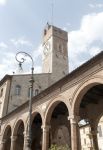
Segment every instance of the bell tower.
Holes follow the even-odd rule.
[[[43,73],[51,73],[52,78],[51,76],[53,82],[58,80],[62,78],[66,75],[68,74],[68,45],[67,47],[68,43],[68,33],[65,31],[61,29],[51,25],[47,24],[46,28],[44,29],[43,38],[43,67],[42,69]]]

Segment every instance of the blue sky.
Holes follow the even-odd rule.
[[[52,19],[52,8],[51,6],[53,1],[54,3],[53,20],[53,24],[67,31],[68,31],[68,35],[69,39],[68,46],[69,61],[70,71],[74,69],[98,53],[103,49],[103,0],[49,0],[0,0],[0,79],[6,74],[12,74],[12,72],[16,72],[18,66],[15,60],[15,56],[18,51],[25,51],[32,55],[34,59],[35,65],[35,72],[41,72],[42,62],[41,56],[42,54],[42,49],[41,45],[42,41],[42,35],[43,29],[47,22],[51,23]],[[25,68],[24,71],[29,70],[29,62]]]

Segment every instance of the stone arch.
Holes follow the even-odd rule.
[[[97,129],[98,125],[98,124],[100,120],[103,116],[103,111],[98,117],[96,120],[96,124],[95,125]]]
[[[69,99],[64,98],[63,96],[58,96],[60,97],[55,98],[53,101],[48,104],[47,109],[45,113],[45,118],[43,126],[45,129],[47,126],[48,130],[48,146],[49,148],[52,144],[56,144],[58,147],[62,148],[62,146],[67,145],[70,147],[71,147],[71,140],[70,136],[71,138],[70,124],[70,120],[68,120],[69,115],[70,115],[69,113],[71,109],[69,102]]]
[[[12,135],[13,136],[17,135],[17,132],[20,124],[23,123],[24,125],[24,121],[21,119],[17,119],[15,123],[14,123]],[[25,124],[24,127],[25,129]]]
[[[32,121],[38,113],[39,114],[40,114],[42,121],[44,120],[43,112],[42,111],[40,108],[37,109],[32,112]]]
[[[70,112],[71,108],[71,107],[69,103],[68,99],[64,98],[66,97],[60,96],[58,97],[48,104],[47,109],[45,113],[44,123],[43,121],[43,123],[48,125],[50,122],[50,118],[52,113],[54,109],[59,103],[63,102],[66,106],[68,110],[69,115],[71,111]]]
[[[74,118],[78,118],[76,119],[78,125],[78,121],[80,126],[81,123],[82,128],[84,124],[87,125],[91,126],[90,127],[90,131],[92,135],[92,145],[90,146],[94,147],[94,149],[98,150],[97,132],[95,125],[96,120],[98,116],[101,112],[99,111],[97,112],[96,110],[102,106],[103,106],[103,101],[100,98],[100,91],[98,95],[98,89],[103,89],[103,76],[98,76],[100,75],[96,76],[95,76],[87,78],[79,84],[79,85],[73,94],[72,99],[72,113]],[[82,139],[82,138],[83,137],[79,138],[79,133],[78,135],[79,127],[77,132],[76,130],[77,139]],[[81,141],[77,141],[77,143],[80,142],[79,143],[83,141],[81,140]],[[83,122],[79,122],[80,121],[84,121],[84,123]],[[102,102],[102,105],[99,104],[101,104]],[[77,145],[79,145],[78,143]],[[93,108],[95,109],[92,109]],[[94,113],[95,112],[97,113]],[[78,119],[79,117],[79,120]]]
[[[80,85],[77,89],[73,95],[72,100],[73,100],[72,109],[72,114],[78,116],[79,114],[79,109],[80,103],[83,97],[88,90],[94,86],[101,84],[103,84],[103,77],[99,76],[100,77],[94,77],[84,81],[84,82],[80,84]]]
[[[37,114],[41,114],[40,115],[43,123],[44,118],[42,110],[39,109],[41,108],[38,108],[33,111],[32,112],[32,122],[33,120]],[[27,125],[25,127],[25,131],[27,131],[28,119],[28,115],[25,123]],[[25,134],[26,134],[26,133],[25,132]]]
[[[16,150],[19,150],[17,149],[22,150],[23,150],[24,142],[24,127],[25,129],[24,123],[22,119],[19,119],[15,122],[12,135],[12,139],[15,140],[15,143],[14,143],[12,148]]]
[[[4,131],[4,132],[2,139],[3,143],[4,141],[3,150],[10,150],[11,146],[11,138],[12,130],[10,125],[7,125]]]
[[[33,150],[37,149],[41,150],[42,148],[42,120],[43,122],[41,114],[37,111],[35,111],[32,115],[32,122],[31,126],[32,134],[32,140],[31,149]]]
[[[103,130],[103,113],[101,113],[96,120],[96,124],[97,134],[98,145],[99,149],[102,149],[103,145],[102,144]]]
[[[10,128],[11,132],[12,134],[12,129],[10,125],[11,124],[7,124],[4,128],[2,135],[2,140],[6,138],[7,133]]]

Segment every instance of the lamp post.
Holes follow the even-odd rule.
[[[31,127],[32,123],[31,125],[32,113],[32,104],[33,90],[33,86],[34,80],[33,76],[34,68],[34,62],[32,57],[30,57],[32,56],[28,54],[28,53],[20,51],[20,52],[17,53],[15,57],[18,62],[19,62],[19,65],[21,68],[22,64],[23,63],[24,63],[26,59],[24,58],[29,57],[30,58],[32,63],[31,72],[31,77],[29,83],[30,81],[30,93],[29,108],[28,121],[27,136],[27,146],[26,150],[31,150],[32,135],[31,134]],[[21,55],[23,56],[19,58],[20,55]]]

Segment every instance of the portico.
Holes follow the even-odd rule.
[[[66,144],[73,150],[81,150],[80,143],[80,138],[79,127],[78,123],[83,119],[88,120],[91,126],[92,132],[91,132],[94,144],[94,150],[98,150],[97,133],[97,121],[99,117],[103,114],[103,94],[102,96],[103,90],[103,53],[101,53],[80,67],[69,74],[65,77],[42,92],[38,95],[33,98],[32,113],[32,150],[38,149],[41,150],[48,150],[51,144],[55,144],[60,145],[59,143]],[[26,150],[27,132],[26,133],[27,128],[28,118],[28,101],[15,110],[7,115],[1,119],[1,127],[0,150],[16,150],[19,146],[17,143],[19,143],[21,148]]]

